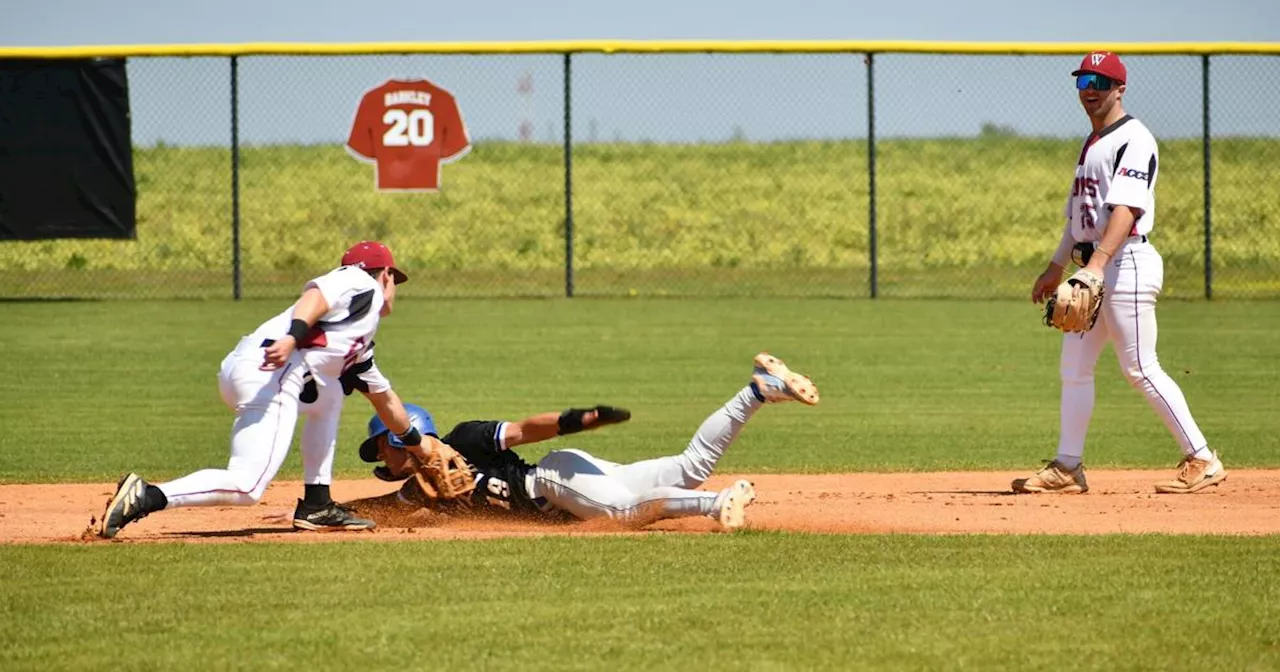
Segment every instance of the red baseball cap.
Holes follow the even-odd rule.
[[[372,241],[363,241],[355,245],[346,251],[341,260],[341,266],[357,266],[365,269],[386,268],[390,270],[396,284],[403,283],[408,279],[407,275],[395,267],[394,259],[390,250],[380,242]]]
[[[1119,56],[1111,52],[1103,51],[1094,51],[1084,57],[1079,68],[1071,76],[1078,76],[1082,74],[1090,73],[1102,75],[1116,81],[1123,83],[1127,82],[1127,69]]]

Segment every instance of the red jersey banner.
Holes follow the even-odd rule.
[[[470,150],[470,141],[453,95],[424,79],[402,80],[392,79],[365,93],[358,107],[347,144],[348,149],[359,159],[375,163],[377,190],[434,191],[438,190],[441,164],[459,159]]]

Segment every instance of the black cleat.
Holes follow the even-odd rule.
[[[99,535],[104,538],[113,539],[125,525],[145,517],[149,512],[144,509],[144,496],[148,484],[135,473],[128,473],[118,483],[117,491],[107,505],[100,524]]]
[[[293,516],[293,527],[300,530],[321,531],[366,530],[374,529],[377,525],[374,521],[357,517],[353,511],[333,502],[320,507],[312,507],[305,504],[300,498]]]

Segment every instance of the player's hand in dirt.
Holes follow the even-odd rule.
[[[279,369],[287,361],[294,351],[296,347],[296,340],[291,336],[287,335],[282,338],[276,340],[264,349],[264,362],[259,368],[264,371],[273,371]]]
[[[1054,264],[1050,264],[1048,268],[1038,277],[1033,286],[1032,295],[1032,301],[1038,304],[1043,302],[1049,296],[1055,293],[1058,286],[1061,282],[1063,272],[1063,268]]]

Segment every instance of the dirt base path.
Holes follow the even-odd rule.
[[[1011,479],[1025,474],[1010,472],[717,476],[705,487],[715,490],[742,476],[756,483],[759,498],[749,511],[750,528],[833,533],[996,534],[1056,533],[1061,534],[1153,533],[1262,535],[1280,533],[1280,471],[1232,470],[1227,482],[1191,496],[1155,495],[1151,483],[1171,477],[1171,471],[1089,471],[1090,493],[1083,495],[1013,495],[1008,489]],[[212,542],[382,540],[484,538],[538,535],[636,534],[596,522],[558,525],[492,520],[454,520],[436,526],[382,525],[377,531],[335,534],[293,532],[290,523],[294,502],[304,489],[298,481],[273,483],[259,506],[167,510],[132,525],[122,532],[117,542]],[[0,485],[0,543],[109,543],[85,533],[114,491],[114,484]],[[335,482],[333,495],[343,501],[387,493],[395,487],[373,479]],[[664,521],[646,530],[703,534],[718,530],[712,521],[700,518]]]

